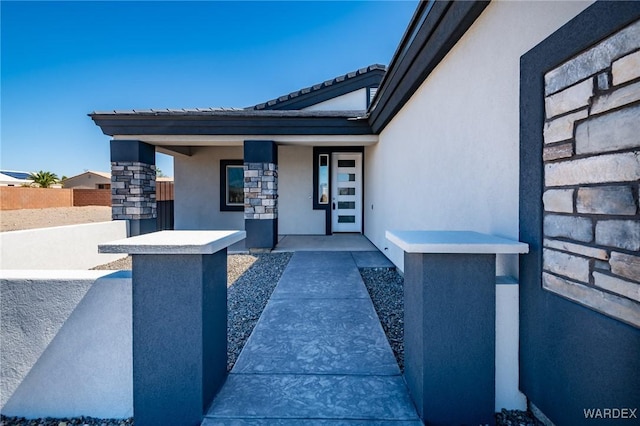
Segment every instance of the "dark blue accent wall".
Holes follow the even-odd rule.
[[[278,223],[277,219],[245,219],[245,225],[246,237],[245,244],[248,249],[272,249],[277,245],[278,231]]]
[[[226,286],[227,264],[227,250],[223,249],[213,254],[197,255],[133,255],[133,398],[135,424],[145,426],[170,425],[199,425],[206,410],[226,378],[227,345]]]
[[[250,249],[272,249],[276,246],[278,237],[278,219],[264,219],[248,218],[245,214],[246,247]],[[278,164],[278,146],[274,141],[264,140],[246,140],[244,143],[244,164],[251,163],[274,164]]]
[[[138,162],[155,165],[155,146],[136,140],[112,140],[110,146],[112,162]]]
[[[425,423],[431,425],[454,425],[493,424],[495,400],[495,305],[496,297],[495,274],[495,254],[437,254],[405,253],[404,315],[405,379],[418,413]]]
[[[244,142],[244,163],[272,163],[277,164],[277,154],[278,150],[276,142],[265,140],[248,140]]]
[[[520,240],[530,245],[530,253],[520,257],[520,388],[532,402],[556,425],[640,424],[640,360],[640,330],[544,290],[541,283],[542,248],[542,199],[543,177],[542,158],[544,111],[544,73],[552,69],[628,24],[640,18],[640,2],[603,2],[594,4],[521,58],[520,151]],[[635,419],[585,419],[584,409],[637,409]]]

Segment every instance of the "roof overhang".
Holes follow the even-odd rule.
[[[400,43],[369,109],[369,122],[374,133],[380,133],[384,128],[402,108],[440,62],[462,37],[488,5],[490,1],[457,1],[431,0],[420,3]]]
[[[203,110],[158,110],[95,112],[88,115],[102,130],[108,136],[161,135],[222,136],[244,135],[252,137],[278,135],[372,135],[371,129],[362,111],[268,111],[212,109]]]

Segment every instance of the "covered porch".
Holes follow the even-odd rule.
[[[378,143],[378,135],[373,132],[366,113],[385,74],[385,66],[375,64],[269,101],[245,108],[161,109],[95,112],[89,115],[105,134],[112,137],[111,143],[113,218],[130,220],[133,236],[154,231],[155,203],[153,192],[156,151],[174,157],[175,187],[175,230],[225,230],[238,229],[247,231],[246,248],[270,250],[276,247],[279,235],[332,235],[336,232],[364,234],[364,165],[365,147]]]
[[[239,229],[247,231],[246,249],[273,250],[279,242],[278,235],[332,235],[336,233],[364,234],[364,160],[366,147],[377,143],[377,135],[263,135],[258,139],[248,139],[244,136],[201,136],[177,135],[169,140],[152,135],[138,135],[130,140],[131,135],[115,135],[111,142],[113,219],[128,219],[132,224],[132,236],[155,231],[155,153],[160,152],[174,156],[175,184],[175,230]]]

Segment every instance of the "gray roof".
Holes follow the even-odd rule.
[[[290,109],[298,109],[334,97],[365,87],[378,87],[379,84],[386,71],[386,66],[379,64],[375,64],[337,77],[323,82],[256,105],[245,108],[251,110]],[[320,92],[327,92],[325,99],[319,98]],[[308,98],[311,102],[306,102],[302,98]]]
[[[175,109],[168,108],[158,109],[141,109],[119,110],[95,111],[89,114],[89,116],[96,115],[112,115],[116,114],[133,115],[185,115],[192,114],[196,115],[228,113],[245,111],[241,108],[233,108],[217,107],[215,108],[195,108],[187,109],[189,108]]]
[[[95,111],[89,114],[90,117],[111,116],[138,116],[153,117],[168,116],[183,117],[187,116],[200,117],[260,117],[267,118],[271,117],[314,118],[330,117],[343,118],[363,118],[367,112],[362,110],[327,111],[291,110],[256,110],[232,108],[198,108],[196,109],[154,109],[136,110],[138,109],[123,110]]]

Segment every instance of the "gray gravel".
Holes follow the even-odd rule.
[[[48,418],[40,419],[28,419],[17,417],[7,417],[1,414],[0,419],[0,426],[131,426],[134,424],[132,418],[126,419],[100,419],[89,417],[84,417],[65,419]]]
[[[404,331],[404,322],[403,289],[404,279],[395,269],[383,268],[365,268],[360,270],[361,275],[372,300],[373,304],[392,349],[401,371],[404,372],[404,345],[403,341]]]
[[[231,370],[243,346],[251,333],[291,257],[293,253],[271,253],[267,254],[243,255],[230,255],[228,263],[229,280],[227,301],[228,315],[228,354],[227,369]]]

